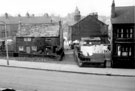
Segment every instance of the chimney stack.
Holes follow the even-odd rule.
[[[28,18],[30,18],[30,15],[27,11],[26,16]]]
[[[20,13],[19,15],[18,13],[18,17],[21,17]]]
[[[5,18],[7,19],[9,17],[7,12],[6,14],[5,12]]]
[[[111,8],[111,17],[114,18],[116,16],[115,11],[115,1],[113,0]]]

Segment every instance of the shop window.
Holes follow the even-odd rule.
[[[122,47],[121,52],[122,50],[122,56],[128,56],[128,48],[126,47]]]
[[[117,56],[126,56],[124,57],[128,56],[126,57],[131,56],[132,56],[132,47],[126,46],[122,46],[118,45],[117,48]]]
[[[24,47],[23,46],[19,46],[19,51],[24,51]]]
[[[132,56],[132,48],[130,46],[129,51],[129,56]]]
[[[120,56],[121,56],[121,48],[120,50],[121,46],[117,46],[117,55]]]
[[[119,34],[119,29],[117,29],[117,35],[116,33],[117,37],[118,39],[120,35]]]
[[[37,46],[32,46],[32,51],[37,51]]]

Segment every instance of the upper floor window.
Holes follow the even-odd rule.
[[[117,28],[116,37],[119,38],[133,38],[133,29],[131,28],[123,29],[125,28],[119,28],[118,30]]]
[[[117,37],[118,38],[123,38],[123,29],[117,29],[117,35],[116,33]]]
[[[129,37],[132,38],[133,38],[133,29],[130,29]]]
[[[24,38],[24,41],[31,41],[31,38]]]

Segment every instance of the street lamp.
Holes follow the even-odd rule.
[[[7,36],[6,23],[4,21],[0,21],[0,22],[4,23],[5,31],[5,43],[6,49],[6,53],[7,65],[9,65],[9,61],[8,50],[7,40]]]

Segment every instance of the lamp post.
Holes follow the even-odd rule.
[[[5,41],[6,53],[7,65],[9,65],[9,60],[8,51],[7,38],[7,33],[6,26],[7,26],[5,22],[4,21],[0,21],[1,22],[4,24],[5,32]]]

